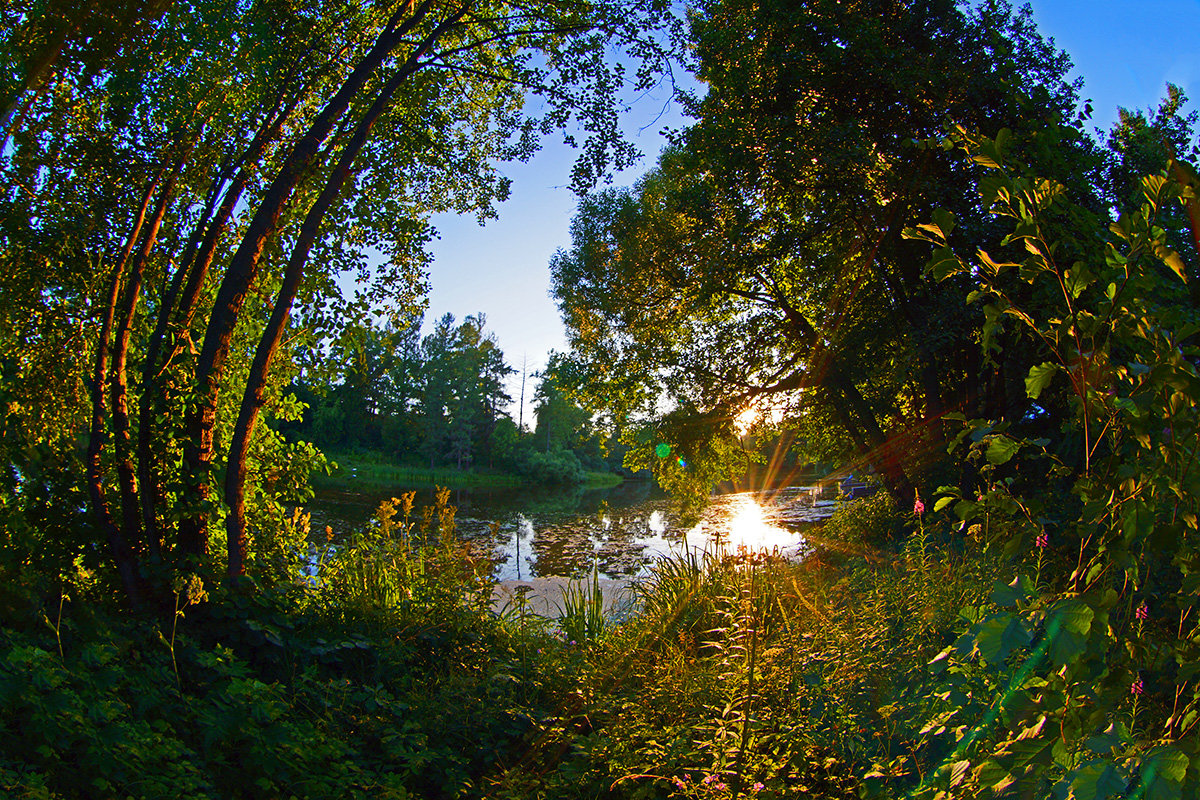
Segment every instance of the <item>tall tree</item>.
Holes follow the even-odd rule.
[[[950,123],[986,130],[1013,129],[1014,146],[1035,156],[1046,137],[1063,138],[1079,173],[1095,169],[1073,115],[1075,91],[1062,80],[1069,63],[1038,36],[1027,13],[1014,14],[1004,2],[962,8],[952,0],[920,2],[818,0],[803,4],[746,0],[702,2],[691,28],[707,93],[696,109],[699,118],[634,191],[602,193],[582,205],[573,227],[573,247],[553,260],[554,286],[581,369],[579,387],[597,405],[614,398],[628,409],[655,407],[665,397],[691,412],[671,419],[726,421],[745,406],[768,399],[795,414],[836,420],[848,449],[874,467],[894,496],[910,498],[918,474],[941,440],[940,414],[978,404],[986,367],[972,339],[973,322],[957,301],[958,290],[925,277],[926,253],[901,237],[903,227],[925,220],[936,206],[955,210],[962,225],[986,238],[990,229],[965,173],[937,144]]]

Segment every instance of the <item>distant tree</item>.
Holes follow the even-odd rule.
[[[565,358],[561,353],[550,352],[546,366],[539,374],[539,381],[533,394],[536,425],[533,438],[539,448],[546,452],[556,449],[578,450],[595,437],[592,422],[592,414],[571,399],[561,384],[564,378],[560,375],[565,363]]]
[[[491,458],[491,437],[497,421],[502,415],[501,408],[512,401],[504,389],[506,378],[515,371],[506,364],[493,334],[485,332],[486,317],[482,314],[472,315],[456,326],[454,316],[446,313],[423,340],[423,388],[419,405],[422,416],[423,447],[431,466],[444,459],[461,469],[471,464],[478,452]]]

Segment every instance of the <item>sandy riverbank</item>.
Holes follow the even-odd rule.
[[[558,577],[545,577],[526,580],[512,580],[502,581],[497,585],[493,594],[492,609],[498,613],[502,613],[506,607],[512,605],[515,609],[515,600],[520,587],[529,587],[527,592],[528,610],[539,615],[556,618],[563,599],[563,589],[572,579]],[[599,583],[604,600],[604,609],[606,614],[618,612],[632,601],[628,579],[617,580],[601,579]]]

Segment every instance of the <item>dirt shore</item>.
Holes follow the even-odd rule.
[[[492,608],[498,613],[503,613],[507,606],[515,609],[516,599],[520,587],[529,587],[526,593],[529,612],[556,619],[563,601],[563,589],[572,579],[557,577],[545,577],[525,580],[515,580],[501,581],[494,590]],[[618,613],[632,601],[628,580],[616,580],[600,579],[599,584],[604,600],[605,614]],[[576,583],[585,583],[582,579]]]

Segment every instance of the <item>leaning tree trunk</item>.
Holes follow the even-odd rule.
[[[228,571],[231,578],[244,574],[246,543],[245,499],[246,462],[251,434],[265,400],[266,381],[270,366],[282,338],[310,251],[317,239],[323,220],[350,175],[354,161],[365,144],[372,128],[389,104],[396,90],[418,68],[419,60],[446,31],[461,19],[461,13],[446,19],[430,34],[380,90],[371,106],[358,123],[350,139],[346,144],[321,193],[307,214],[286,268],[283,282],[266,329],[261,337],[253,360],[230,447],[226,469],[225,498],[230,510],[226,518],[229,560]]]
[[[828,390],[834,398],[842,397],[842,402],[835,402],[835,409],[864,459],[873,467],[883,480],[885,488],[901,507],[908,498],[913,497],[914,485],[905,471],[900,442],[888,437],[879,425],[873,410],[852,380],[842,371],[837,354],[824,349],[815,328],[802,313],[776,293],[775,302],[789,322],[788,332],[792,339],[809,352],[810,371],[818,376],[816,381]]]
[[[138,485],[130,429],[127,364],[130,338],[146,264],[156,242],[161,225],[172,198],[177,180],[195,141],[194,139],[174,165],[171,176],[160,191],[154,214],[140,248],[131,261],[113,345],[112,360],[112,420],[114,449],[121,496],[122,520],[122,537],[128,545],[136,551],[142,541],[138,497]]]
[[[346,112],[354,98],[394,48],[400,45],[405,35],[428,14],[432,4],[427,0],[414,10],[410,2],[392,17],[373,45],[290,152],[258,207],[220,285],[197,365],[195,379],[199,403],[187,414],[184,468],[190,479],[196,481],[193,491],[193,508],[181,524],[179,546],[185,554],[204,555],[208,548],[207,513],[204,508],[209,498],[209,486],[215,449],[213,440],[221,381],[235,326],[247,293],[256,276],[261,255],[266,243],[277,231],[284,208],[336,123]]]
[[[105,420],[107,415],[106,388],[110,353],[109,344],[125,265],[135,247],[153,195],[163,174],[161,170],[147,185],[122,254],[114,265],[96,348],[92,382],[90,387],[92,408],[86,464],[86,479],[92,511],[110,544],[114,561],[131,605],[137,608],[141,600],[136,560],[130,547],[115,522],[103,488],[103,473],[101,459],[105,438]]]
[[[225,167],[214,180],[211,191],[179,266],[162,298],[143,366],[141,394],[138,411],[139,417],[137,451],[138,477],[142,490],[141,506],[144,531],[152,551],[161,550],[162,532],[159,527],[157,509],[160,499],[159,471],[153,446],[156,417],[166,398],[162,378],[183,347],[183,333],[190,328],[203,285],[218,248],[219,242],[258,164],[270,143],[279,137],[284,123],[298,104],[299,95],[281,111],[283,96],[281,91],[279,101],[265,120],[240,161]],[[221,204],[214,214],[212,210],[229,175],[237,167],[237,171],[224,193]],[[173,320],[175,330],[168,336]]]

